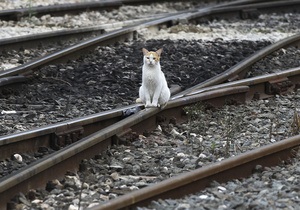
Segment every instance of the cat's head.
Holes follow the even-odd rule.
[[[144,48],[142,49],[144,56],[144,64],[146,64],[150,66],[154,66],[158,64],[159,64],[160,58],[160,56],[162,52],[162,48],[156,51],[157,52],[152,51],[148,51],[148,50]]]

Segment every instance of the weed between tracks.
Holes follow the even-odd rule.
[[[175,128],[186,134],[178,133],[177,135],[173,133],[173,138],[178,138],[184,135],[192,137],[193,136],[199,137],[200,143],[200,147],[195,147],[195,152],[198,148],[202,148],[197,153],[211,154],[216,157],[215,160],[221,160],[228,157],[233,156],[268,143],[281,140],[285,138],[287,134],[283,136],[282,129],[282,125],[286,125],[286,128],[292,126],[293,130],[293,134],[300,131],[300,117],[295,108],[294,121],[290,124],[281,121],[282,117],[287,114],[281,110],[284,110],[276,100],[266,100],[259,102],[253,102],[254,105],[226,105],[221,108],[214,108],[206,104],[198,103],[184,109],[188,117],[187,126],[184,127],[190,130],[182,130],[175,124],[168,129]],[[148,142],[141,140],[141,147],[153,146],[154,145],[153,141],[159,141],[160,138],[156,139],[154,138]],[[173,165],[177,163],[177,167],[183,167],[178,165],[179,161],[175,159],[181,159],[182,157],[174,157]],[[79,207],[82,201],[83,186],[82,184],[79,199]],[[196,162],[196,169],[201,163],[201,159],[203,156],[199,155],[199,162]],[[161,132],[167,134],[167,128],[164,127]],[[130,136],[131,141],[140,137]],[[156,165],[162,160],[159,154],[159,162],[157,159]],[[83,175],[81,181],[85,182],[85,175]],[[189,140],[182,137],[183,141],[189,141]],[[171,147],[176,147],[176,145],[167,145]],[[196,140],[193,144],[199,144]],[[287,109],[291,110],[290,104]],[[292,115],[287,115],[288,119]],[[261,134],[254,133],[259,131]],[[148,155],[154,159],[150,154]]]
[[[232,156],[246,151],[252,148],[256,148],[266,144],[275,142],[300,133],[300,116],[296,109],[297,106],[295,102],[284,106],[275,99],[271,99],[269,100],[253,101],[251,105],[247,104],[241,105],[226,105],[218,109],[210,107],[206,104],[200,103],[185,108],[184,110],[188,117],[188,122],[189,134],[197,133],[197,134],[202,136],[203,140],[202,144],[203,150],[208,151],[212,154],[216,155],[217,158],[223,158]],[[296,101],[298,99],[291,96],[292,100]],[[277,96],[278,100],[284,100]],[[292,118],[292,112],[294,113]]]
[[[33,9],[33,4],[32,0],[29,0],[28,4],[27,2],[28,13],[28,17],[31,18],[31,17],[36,15],[36,13]]]
[[[70,203],[61,205],[77,208],[84,208],[90,204],[88,200],[93,195],[97,196],[97,202],[101,203],[121,195],[157,182],[182,172],[186,172],[240,153],[245,152],[274,141],[279,141],[287,137],[289,131],[300,132],[300,116],[295,107],[300,96],[293,101],[293,95],[287,100],[279,95],[276,99],[254,101],[248,104],[238,105],[227,105],[217,109],[203,103],[199,103],[184,109],[189,119],[187,123],[179,124],[175,121],[151,132],[144,136],[135,134],[120,137],[129,145],[114,145],[107,151],[91,160],[83,160],[79,168],[78,174],[69,173],[66,178],[53,186],[49,184],[47,191],[57,191],[57,195],[65,193],[63,189],[72,189],[71,193],[67,190],[65,196],[56,196],[59,201],[66,203],[66,196]],[[42,191],[34,195],[38,196],[46,192]],[[94,193],[89,198],[89,189]]]
[[[230,106],[226,105],[221,109],[217,109],[209,107],[202,103],[198,103],[193,106],[184,108],[188,116],[188,123],[192,128],[192,132],[196,132],[203,136],[212,133],[213,130],[219,129],[222,131],[219,133],[215,133],[221,140],[223,148],[222,152],[226,158],[230,156],[230,151],[232,148],[235,152],[240,149],[238,144],[234,140],[242,129],[242,124],[240,123],[243,117],[243,113],[235,113],[230,110]],[[217,154],[217,145],[219,144],[214,136],[210,136],[212,137],[209,150],[213,154]],[[202,123],[193,123],[200,120]]]
[[[300,132],[300,117],[295,105],[294,113],[293,118],[293,120],[291,124],[291,128],[290,131],[291,135],[298,135]]]

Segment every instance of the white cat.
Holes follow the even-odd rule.
[[[158,107],[162,108],[166,105],[170,98],[170,90],[168,87],[166,79],[164,74],[161,70],[160,61],[160,56],[162,52],[162,49],[157,50],[156,52],[150,51],[144,48],[142,49],[144,56],[144,63],[142,69],[142,84],[139,90],[139,99],[136,101],[144,103],[146,108],[151,107]]]

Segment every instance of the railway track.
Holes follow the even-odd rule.
[[[11,69],[12,73],[13,74],[17,74],[20,73],[19,70],[24,72],[28,70],[30,72],[35,70],[33,69],[39,69],[44,65],[44,61],[49,64],[51,64],[47,62],[52,62],[49,60],[53,59],[53,56],[63,54],[63,52],[58,52],[54,54],[56,55],[51,54],[44,57],[38,60],[31,62],[25,64],[14,69]],[[48,74],[50,73],[39,75],[37,76],[40,78],[45,78],[42,82],[48,81],[50,80],[59,82],[60,81],[65,80],[63,76],[60,78],[56,79],[56,76],[51,76],[57,74],[56,71],[65,71],[65,69],[75,69],[78,64],[71,64],[73,65],[62,66],[64,67],[57,66],[57,70],[53,71],[53,73]],[[13,82],[15,80],[9,80],[15,78],[13,77],[8,78],[10,79],[6,78],[4,79],[6,85],[9,81]],[[135,72],[131,73],[130,71],[128,76],[128,74],[124,75],[124,77],[134,77],[135,73]],[[67,84],[71,84],[70,82],[66,82],[67,87],[59,87],[62,89],[66,89],[70,91],[68,86]],[[173,83],[175,84],[179,82],[178,79],[173,77],[174,82]],[[104,80],[111,80],[110,76],[105,75],[106,79]],[[208,72],[207,77],[208,78],[209,78],[211,73]],[[175,76],[180,77],[180,72]],[[15,109],[13,108],[9,107],[5,109]],[[94,81],[87,81],[87,83],[92,82]],[[132,100],[127,100],[130,101],[134,101],[134,99],[130,99]],[[23,77],[24,81],[27,77]],[[60,115],[64,115],[63,113],[59,113]],[[104,60],[103,60],[102,62],[108,62]],[[3,74],[7,76],[4,71]],[[16,71],[17,72],[13,73],[14,71],[15,69]],[[48,100],[52,100],[51,97],[50,99],[46,99]],[[6,102],[9,103],[15,103],[13,102]],[[170,43],[171,46],[174,43]],[[80,64],[83,61],[79,61]],[[100,68],[97,65],[96,68]],[[196,77],[198,76],[196,75],[192,75]],[[23,76],[21,76],[17,78],[21,78]],[[124,92],[121,89],[120,92]],[[44,103],[43,100],[41,103],[45,104]],[[48,107],[51,104],[47,104]],[[113,62],[119,62],[117,61],[113,60],[115,61]],[[17,80],[15,81],[19,81],[21,80]],[[130,90],[135,91],[131,89],[128,90]],[[68,97],[70,96],[66,96],[64,97]],[[105,82],[104,85],[106,85]],[[257,46],[260,47],[262,46]],[[55,65],[54,68],[56,67]],[[9,69],[8,72],[10,71]],[[55,91],[57,90],[52,90]],[[66,104],[68,103],[67,101]]]
[[[188,7],[188,3],[181,6],[174,3],[164,4],[168,9],[155,10],[155,14],[141,12],[141,8],[137,6],[127,7],[123,7],[114,10],[114,13],[122,13],[122,18],[115,15],[112,17],[107,14],[110,9],[104,6],[109,1],[102,3],[95,3],[98,4],[104,4],[103,8],[106,12],[92,13],[83,13],[86,17],[85,24],[63,26],[65,25],[49,21],[51,23],[46,22],[44,27],[36,34],[27,35],[29,32],[22,36],[12,37],[10,36],[4,39],[1,39],[0,45],[2,50],[6,49],[10,50],[15,48],[17,50],[21,48],[28,49],[39,47],[41,45],[56,45],[69,44],[72,39],[74,44],[75,43],[81,40],[93,37],[100,35],[106,32],[142,22],[148,21],[165,15],[169,15],[173,13],[178,12],[181,8]],[[45,18],[34,20],[29,19],[27,24],[26,20],[21,20],[21,26],[30,24],[31,22],[33,28],[35,27],[34,22],[42,22],[43,19],[51,19],[51,12],[50,10]],[[98,16],[99,21],[90,20],[91,16]],[[47,32],[40,33],[46,28],[49,28]],[[6,28],[10,23],[8,22],[3,24]],[[148,9],[156,6],[152,1],[152,5]],[[47,7],[40,7],[42,9],[47,11]],[[115,4],[118,2],[114,1],[109,4]],[[129,10],[128,14],[123,11]],[[79,17],[73,16],[74,20]],[[63,5],[57,5],[54,7],[59,7]],[[39,26],[42,23],[35,23]],[[134,14],[130,14],[131,10]],[[61,25],[61,27],[57,27],[57,25]],[[87,3],[91,5],[91,2]]]
[[[122,29],[115,31],[111,33],[105,34],[94,39],[88,40],[90,41],[79,43],[81,44],[74,45],[61,51],[56,52],[52,54],[47,55],[39,59],[26,63],[15,68],[4,71],[1,71],[2,76],[5,77],[10,76],[8,75],[26,74],[27,71],[32,72],[30,71],[35,71],[35,69],[39,69],[43,66],[45,65],[49,65],[57,59],[61,60],[62,59],[66,58],[67,54],[74,52],[75,53],[80,54],[77,50],[81,49],[83,50],[93,43],[93,44],[97,45],[97,43],[104,43],[101,41],[107,41],[118,38],[119,34],[124,40],[129,35],[125,33],[129,30],[126,28],[124,33]],[[57,79],[52,76],[48,74],[43,76],[42,75],[38,76],[41,78],[46,77],[43,82],[48,80],[51,79],[54,81]],[[5,78],[5,84],[9,83],[13,83],[13,81],[20,81],[18,80],[14,80],[14,76],[9,78]],[[66,68],[76,68],[76,64],[73,66],[66,66],[61,69]],[[69,92],[69,87],[60,87],[63,89],[68,89]],[[63,80],[64,80],[64,78],[60,78],[56,81]],[[73,59],[75,58],[70,57],[66,60]],[[163,19],[162,22],[166,21],[167,20]],[[150,23],[150,25],[154,25],[154,23]],[[131,77],[132,73],[130,73],[129,77]],[[27,77],[22,78],[25,80],[26,78]],[[131,29],[133,28],[129,27],[131,31]],[[22,57],[27,57],[26,55]],[[125,35],[125,38],[122,36]],[[47,100],[51,100],[53,99],[49,99]],[[107,61],[102,61],[105,62]],[[7,102],[10,103],[12,102]]]
[[[143,13],[141,7],[125,7],[112,11],[115,13],[120,13],[121,18],[117,15],[109,15],[108,12],[88,13],[84,13],[79,16],[68,16],[69,20],[65,16],[65,20],[58,19],[59,23],[47,16],[44,18],[30,20],[22,19],[19,24],[16,20],[15,24],[21,26],[15,28],[10,26],[12,22],[3,22],[3,31],[1,35],[8,38],[1,39],[0,43],[3,62],[2,66],[0,67],[5,69],[25,63],[42,55],[49,54],[56,51],[84,40],[90,39],[96,36],[112,30],[121,28],[129,25],[133,25],[148,20],[154,19],[154,15],[148,12]],[[163,4],[169,9],[155,9],[155,19],[161,16],[175,12],[185,7],[185,4],[179,6],[175,3],[171,3],[167,4]],[[71,21],[76,22],[80,17],[85,19],[84,21],[80,21],[80,24],[74,25],[63,24],[63,22]],[[32,35],[19,36],[14,35],[14,31],[22,30],[18,33],[25,34],[30,34]],[[155,7],[155,3],[147,7],[148,11]],[[35,29],[27,32],[27,27]],[[5,60],[16,60],[9,63]],[[17,52],[19,56],[15,57]]]
[[[80,119],[39,129],[39,131],[31,131],[27,132],[29,142],[37,138],[39,146],[47,146],[52,145],[59,146],[63,146],[69,141],[75,141],[77,136],[83,136],[88,135],[72,145],[65,148],[54,153],[52,158],[46,157],[40,160],[40,162],[34,164],[34,169],[23,169],[24,173],[14,174],[8,179],[1,182],[4,186],[11,185],[13,181],[23,179],[28,184],[29,175],[25,175],[25,172],[32,175],[34,172],[36,177],[30,177],[31,182],[30,186],[38,183],[37,180],[44,182],[40,176],[44,177],[44,173],[48,174],[47,179],[54,179],[58,174],[59,168],[51,168],[50,171],[55,171],[55,177],[50,178],[48,171],[37,173],[46,166],[60,167],[56,163],[64,158],[66,162],[59,163],[65,166],[61,175],[63,175],[68,165],[76,159],[78,154],[78,162],[72,167],[77,167],[82,157],[88,157],[81,154],[85,148],[96,149],[93,153],[89,150],[88,154],[90,155],[99,153],[99,147],[104,149],[114,141],[118,139],[118,134],[133,131],[138,131],[140,125],[144,128],[147,123],[152,128],[156,126],[156,119],[151,116],[160,111],[152,108],[152,110],[145,110],[125,119],[106,128],[101,129],[102,124],[109,124],[104,121],[95,122],[97,118],[107,118],[108,121],[114,121],[110,115],[117,115],[117,119],[122,117],[125,110],[113,110],[107,114],[103,113],[97,116],[90,116],[86,117],[85,122],[92,121],[100,126],[95,128],[95,124],[83,126],[83,128],[78,127],[78,124],[83,124],[84,120]],[[207,92],[199,91],[200,93],[175,100],[169,103],[165,110],[159,113],[162,116],[174,116],[179,120],[182,116],[177,116],[178,112],[171,109],[180,109],[190,103],[195,103],[200,100],[203,101],[211,101],[221,100],[223,103],[231,98],[240,102],[245,102],[246,98],[250,99],[257,96],[257,92],[268,85],[275,78],[290,77],[294,84],[291,88],[298,83],[297,77],[292,76],[297,74],[298,69],[293,69],[280,74],[276,74],[249,79],[239,81],[230,83],[224,83],[227,87],[219,89],[213,86],[206,89]],[[5,142],[14,141],[18,139],[22,140],[23,144],[22,148],[28,147],[33,150],[33,145],[37,145],[37,142],[31,144],[24,141],[26,133],[21,133],[16,135],[8,136],[10,138],[2,138],[0,142]],[[13,144],[8,144],[9,149],[2,145],[1,155],[10,151],[14,153],[18,150],[12,147]],[[97,130],[102,129],[98,132],[91,131],[90,137],[87,133],[90,129],[91,126]],[[259,93],[269,97],[275,93],[269,92]],[[42,133],[46,141],[42,143],[40,133]],[[299,144],[297,142],[291,146],[291,150]],[[151,121],[144,123],[139,122],[144,119]],[[69,127],[69,132],[65,131],[64,127]],[[53,131],[55,131],[56,138],[53,138]],[[7,191],[2,195],[10,195]],[[278,147],[282,148],[282,141]],[[261,153],[266,154],[263,148]],[[63,132],[58,132],[61,128]],[[49,131],[48,137],[45,137]],[[220,105],[220,101],[216,104]],[[84,134],[80,134],[83,130]],[[21,147],[19,143],[17,147]],[[254,155],[250,152],[250,156]],[[116,205],[112,203],[108,205],[112,205]],[[97,142],[102,145],[97,145]],[[253,164],[248,167],[253,167]],[[135,107],[128,107],[131,109]],[[231,87],[235,85],[237,87]],[[137,205],[141,205],[139,202]],[[237,156],[234,161],[238,158]]]
[[[160,1],[137,0],[110,0],[108,1],[100,1],[102,2],[96,1],[87,2],[73,3],[66,3],[53,5],[41,6],[29,6],[26,8],[19,8],[4,10],[0,11],[0,18],[6,20],[17,20],[25,16],[32,16],[32,15],[36,16],[49,15],[47,14],[56,15],[78,13],[89,10],[113,9],[118,8],[123,5],[145,4],[154,3]]]
[[[202,101],[219,106],[229,101],[234,101],[238,103],[243,103],[254,98],[260,99],[287,92],[298,87],[299,79],[298,68],[291,69],[281,72],[255,78],[241,79],[253,64],[276,50],[292,45],[298,45],[299,36],[295,35],[272,45],[247,58],[219,76],[220,80],[214,80],[216,77],[177,94],[164,110],[153,109],[141,110],[141,106],[132,105],[125,107],[56,124],[20,133],[0,137],[2,159],[23,151],[34,151],[41,147],[52,147],[55,151],[50,156],[46,156],[19,171],[1,179],[0,184],[1,193],[0,197],[6,201],[2,207],[4,208],[9,199],[20,191],[26,191],[35,186],[40,186],[51,180],[64,175],[67,170],[75,170],[82,159],[93,157],[106,149],[111,145],[121,140],[123,136],[133,133],[140,133],[146,129],[154,129],[158,123],[169,122],[175,118],[179,122],[187,117],[182,115],[184,107]],[[160,184],[149,187],[118,198],[100,207],[92,207],[95,209],[108,208],[126,208],[130,206],[140,206],[154,198],[174,195],[174,190],[183,189],[193,192],[190,186],[197,182],[202,187],[212,180],[224,181],[236,177],[231,175],[233,170],[242,170],[241,176],[250,174],[253,168],[258,164],[263,166],[276,164],[281,160],[290,158],[293,154],[293,150],[299,146],[299,137],[293,137],[274,144],[235,157],[224,161],[224,165],[218,163],[181,176],[165,181]],[[0,75],[3,77],[27,73],[43,65],[47,65],[58,58],[55,53],[38,60],[9,71],[5,71]],[[81,48],[80,45],[85,45],[83,48],[98,44],[102,41],[115,38],[116,35],[131,33],[137,28],[119,30],[78,45],[68,48],[63,56]],[[146,26],[159,25],[164,22],[170,22],[170,17],[164,20],[147,23]],[[163,191],[164,195],[158,195],[154,193]],[[229,83],[219,84],[229,79]],[[195,182],[185,181],[192,178]],[[232,82],[232,78],[241,80]],[[183,185],[187,182],[191,185]],[[184,19],[188,19],[185,14]]]
[[[283,1],[279,1],[275,3],[256,3],[256,0],[245,1],[240,1],[234,2],[229,5],[222,8],[222,5],[204,7],[200,7],[186,11],[175,13],[170,16],[170,14],[166,17],[143,21],[143,19],[131,20],[127,22],[123,22],[91,27],[76,29],[55,31],[55,32],[44,33],[32,36],[24,36],[5,39],[0,42],[0,46],[4,49],[20,48],[21,45],[24,48],[42,45],[40,43],[52,41],[56,43],[58,39],[60,43],[66,36],[70,41],[70,37],[77,38],[74,40],[78,40],[88,35],[93,36],[101,34],[104,35],[95,37],[76,45],[71,46],[62,50],[46,56],[42,59],[40,59],[34,63],[44,61],[42,62],[49,65],[57,59],[64,59],[65,56],[71,55],[75,48],[77,53],[81,49],[83,53],[86,50],[91,50],[100,42],[105,45],[104,40],[106,40],[106,44],[111,42],[111,40],[123,37],[123,39],[134,39],[137,35],[137,30],[141,28],[152,28],[158,26],[158,28],[165,26],[170,26],[170,24],[175,24],[179,22],[191,22],[200,20],[209,16],[213,17],[214,16],[228,16],[232,17],[236,16],[240,16],[244,18],[250,17],[254,10],[257,14],[260,12],[265,12],[270,11],[270,7],[273,9],[287,10],[292,7],[294,11],[300,4],[298,1],[292,1],[287,4]],[[21,74],[25,69],[34,68],[34,65],[42,66],[42,64],[30,64],[30,62],[26,65],[20,66],[21,69],[15,68],[10,69],[3,73],[1,77],[13,74]],[[243,7],[238,5],[244,3],[251,4],[251,12],[245,10]],[[107,28],[113,28],[116,27],[122,27],[122,28],[108,33],[104,33]],[[283,7],[285,4],[287,8]],[[9,73],[10,71],[15,73]]]

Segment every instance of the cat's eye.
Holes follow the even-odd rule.
[[[149,59],[149,57],[146,57],[146,59]]]

